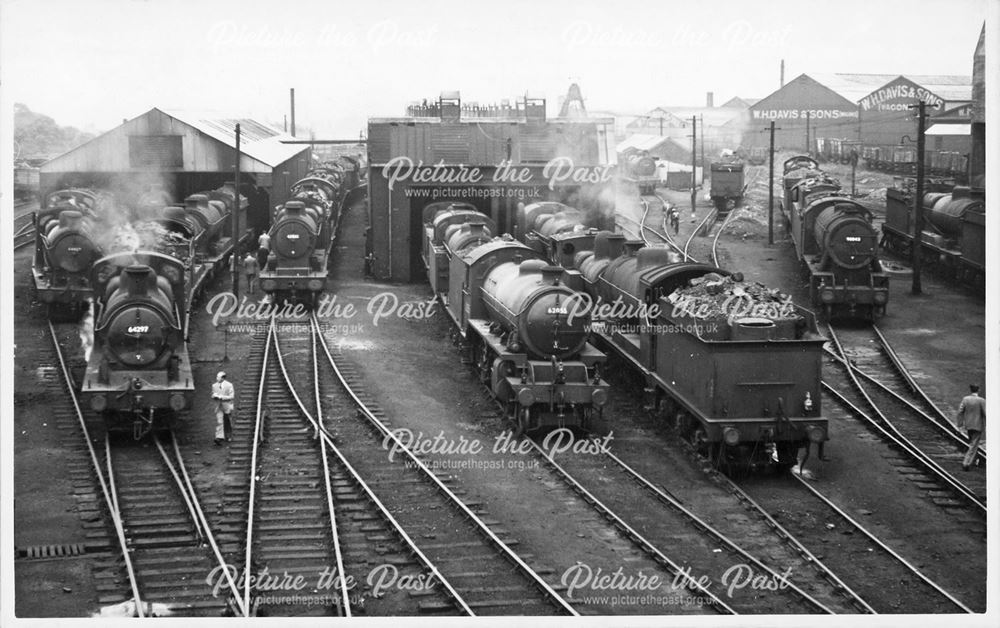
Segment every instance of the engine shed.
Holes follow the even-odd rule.
[[[613,151],[614,119],[574,117],[546,119],[544,99],[531,99],[494,106],[463,105],[457,92],[451,92],[430,105],[410,106],[405,117],[369,119],[368,128],[369,197],[369,228],[366,245],[369,272],[377,279],[408,282],[424,280],[425,271],[421,258],[422,210],[429,203],[452,200],[471,204],[494,220],[499,233],[515,234],[517,205],[556,200],[589,212],[597,222],[614,213]]]
[[[235,126],[241,124],[241,193],[249,200],[248,225],[255,229],[264,229],[270,222],[270,209],[288,199],[290,186],[305,175],[312,163],[311,148],[307,145],[282,143],[292,137],[258,121],[238,118],[223,118],[217,115],[154,108],[145,113],[44,164],[40,170],[40,192],[42,196],[52,191],[69,187],[89,187],[113,192],[117,206],[135,211],[143,194],[161,189],[178,203],[191,194],[216,188],[235,179]]]

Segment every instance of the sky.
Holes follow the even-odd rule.
[[[0,0],[0,89],[8,102],[21,102],[63,124],[102,132],[151,108],[199,110],[280,123],[289,110],[289,88],[296,88],[296,122],[314,128],[320,138],[357,138],[369,117],[400,116],[409,102],[435,98],[443,90],[461,90],[463,100],[487,103],[528,94],[547,98],[552,115],[571,82],[579,82],[588,110],[638,115],[660,105],[703,105],[706,91],[713,91],[717,105],[734,96],[762,98],[779,87],[779,63],[784,58],[786,82],[802,73],[841,72],[971,75],[972,57],[989,0],[846,0],[831,2],[716,0],[702,2],[653,0],[456,2],[421,0],[365,2],[185,0]]]

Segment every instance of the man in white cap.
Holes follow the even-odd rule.
[[[221,446],[224,441],[229,441],[231,437],[231,416],[235,394],[233,384],[227,380],[225,371],[219,371],[217,375],[216,381],[212,386],[212,397],[216,402],[216,417],[217,421],[214,441],[216,446]]]

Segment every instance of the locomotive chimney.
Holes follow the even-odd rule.
[[[623,244],[623,254],[630,257],[635,255],[640,249],[644,247],[644,243],[640,240],[625,240]]]
[[[564,269],[560,266],[546,265],[541,270],[543,282],[546,284],[557,285],[564,273]]]
[[[600,231],[595,235],[594,242],[594,255],[596,259],[610,258],[609,247],[609,237],[613,234],[608,231]]]
[[[706,93],[706,108],[710,108],[714,107],[714,93],[710,91]]]
[[[608,257],[614,259],[621,256],[623,253],[626,240],[625,236],[621,234],[612,234],[607,238],[608,248]]]
[[[155,276],[152,268],[145,265],[135,264],[125,268],[122,274],[123,278],[124,287],[128,295],[133,296],[139,296],[147,294],[149,290],[149,283],[155,280]]]
[[[59,225],[61,228],[74,227],[78,226],[82,219],[82,213],[75,210],[64,210],[59,213]]]
[[[190,209],[201,208],[207,207],[208,197],[203,194],[192,194],[185,199],[186,207]]]
[[[301,215],[304,211],[304,203],[301,201],[289,201],[284,204],[284,210],[286,215]]]

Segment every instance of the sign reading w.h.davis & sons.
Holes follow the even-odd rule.
[[[945,103],[942,98],[922,87],[903,77],[900,77],[873,92],[859,101],[860,106],[863,111],[892,112],[897,111],[907,111],[910,106],[923,99],[929,109],[941,109]]]

